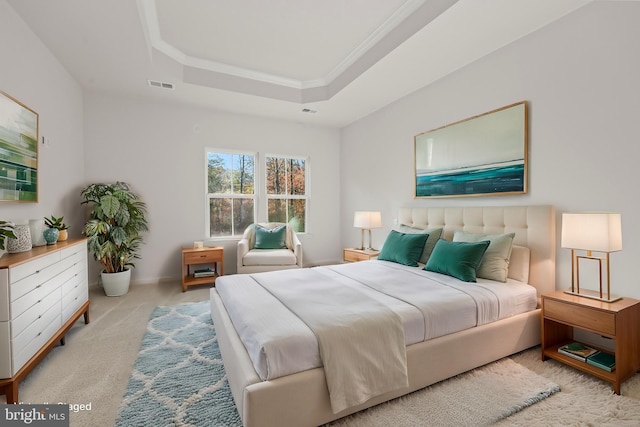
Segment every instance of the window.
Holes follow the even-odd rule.
[[[307,161],[301,158],[265,156],[265,178],[267,205],[267,221],[272,222],[285,222],[290,224],[296,232],[306,232],[306,216],[308,205],[306,178],[306,169]]]
[[[254,222],[256,201],[255,186],[255,154],[250,154],[219,152],[207,152],[207,219],[207,234],[211,237],[225,237],[242,236],[245,228]]]

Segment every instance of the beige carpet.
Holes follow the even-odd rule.
[[[71,426],[113,426],[150,314],[156,306],[207,300],[209,291],[207,287],[195,287],[182,294],[180,284],[176,282],[153,285],[134,285],[125,297],[105,297],[101,288],[91,287],[91,323],[87,326],[80,320],[68,334],[65,346],[56,348],[27,378],[20,386],[20,400],[26,403],[61,402],[73,404],[91,404],[90,409],[71,413]],[[513,360],[544,377],[560,385],[562,391],[500,422],[499,426],[640,426],[640,373],[622,384],[622,396],[615,396],[608,384],[551,361],[541,362],[538,348],[513,356]],[[393,423],[394,427],[415,426],[412,422],[399,417]],[[357,420],[352,418],[350,426],[358,426]],[[4,396],[0,396],[0,404],[5,402]]]

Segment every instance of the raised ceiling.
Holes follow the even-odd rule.
[[[176,102],[235,112],[330,126],[342,127],[546,25],[586,4],[591,0],[266,0],[55,0],[6,0],[85,90]],[[149,80],[173,84],[173,90],[147,84]]]

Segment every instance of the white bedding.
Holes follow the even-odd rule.
[[[344,286],[349,286],[384,304],[400,317],[404,331],[406,346],[415,343],[501,319],[535,309],[537,304],[536,289],[529,285],[511,280],[506,284],[478,278],[478,283],[468,283],[443,275],[384,261],[372,261],[317,267],[308,270],[320,273]],[[256,281],[263,274],[279,274],[286,281],[287,271],[247,275],[220,276],[216,282],[216,288],[245,347],[260,378],[268,380],[322,366],[316,337],[309,327]],[[306,291],[305,283],[297,278],[291,285],[299,290],[303,295]]]

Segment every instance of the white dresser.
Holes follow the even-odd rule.
[[[64,345],[64,337],[66,333],[80,317],[84,315],[85,323],[89,323],[89,312],[86,239],[75,239],[50,245],[33,248],[31,251],[4,255],[0,260],[0,391],[6,394],[8,403],[18,403],[18,384],[58,342]]]

